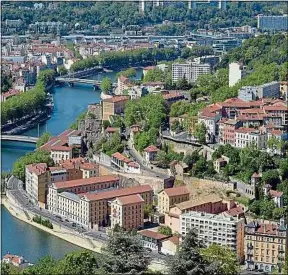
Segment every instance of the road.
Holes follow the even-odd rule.
[[[72,226],[72,222],[69,222],[63,219],[62,218],[62,222],[56,215],[51,214],[48,210],[40,208],[40,207],[34,204],[30,201],[26,192],[23,187],[23,183],[18,179],[12,176],[8,181],[7,186],[7,190],[13,197],[19,206],[19,209],[23,210],[24,212],[28,213],[27,211],[31,212],[44,218],[48,219],[54,223],[62,227],[75,232],[76,235],[82,234],[84,236],[88,236],[98,241],[105,243],[108,241],[108,236],[106,232],[96,231],[91,231],[84,228],[78,227],[76,228]],[[153,251],[154,252],[150,252],[150,255],[153,260],[167,260],[167,256],[159,254]]]

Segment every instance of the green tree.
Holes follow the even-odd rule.
[[[58,263],[56,260],[49,256],[47,256],[41,259],[34,265],[23,270],[23,275],[38,275],[55,274],[59,274],[58,271]]]
[[[108,77],[105,78],[101,81],[101,85],[100,86],[103,93],[107,93],[111,91],[112,89],[112,83],[110,78]]]
[[[136,273],[140,273],[147,270],[150,262],[150,258],[141,243],[139,236],[131,232],[126,232],[122,230],[118,232],[113,232],[109,237],[108,244],[102,249],[103,255],[103,261],[102,268],[104,272],[109,273],[126,273],[130,272],[131,274]]]
[[[200,156],[199,157],[198,151],[194,151],[190,154],[187,154],[183,159],[184,162],[190,167],[198,161]]]
[[[206,143],[206,131],[207,131],[206,127],[204,123],[197,123],[195,127],[194,136],[198,139],[199,143],[204,144]]]
[[[47,132],[46,132],[42,134],[39,138],[36,144],[37,149],[38,148],[45,144],[46,143],[47,143],[51,136],[51,134]]]
[[[144,208],[144,219],[148,219],[153,213],[153,205],[151,204],[149,205],[145,205]]]
[[[161,70],[157,68],[153,68],[155,69],[149,70],[147,71],[143,79],[143,81],[144,83],[149,82],[155,82],[160,81],[161,83],[164,79],[164,72]]]
[[[274,207],[273,212],[272,216],[273,214],[273,219],[277,221],[278,221],[283,217],[285,216],[285,210],[286,212],[285,208],[275,208]]]
[[[62,65],[58,67],[58,72],[60,75],[61,76],[65,75],[69,72],[68,71],[65,67],[66,66]]]
[[[279,178],[279,174],[277,170],[276,169],[274,170],[269,170],[263,173],[262,176],[262,181],[266,183],[264,184],[269,184],[273,186],[277,185],[277,182],[278,184],[280,180]]]
[[[12,81],[13,83],[11,75],[5,73],[4,74],[2,70],[1,71],[1,93],[7,92],[12,86]]]
[[[123,71],[119,71],[121,72],[117,73],[116,78],[118,78],[122,75],[128,78],[131,78],[136,76],[136,70],[134,68],[130,68]]]
[[[169,274],[174,275],[204,275],[213,274],[208,271],[208,264],[201,255],[200,249],[205,247],[202,241],[198,239],[196,231],[192,228],[186,235],[184,240],[181,245],[179,249],[169,263]]]
[[[157,230],[157,232],[163,234],[167,236],[171,236],[172,234],[172,229],[168,226],[166,226],[160,225]]]
[[[160,166],[164,168],[167,168],[169,165],[170,160],[168,156],[168,154],[161,150],[161,151],[158,152],[156,158],[157,163],[158,161],[158,166]]]
[[[47,163],[48,166],[53,166],[53,164],[54,164],[49,152],[41,150],[37,150],[33,152],[31,152],[20,158],[15,162],[13,166],[12,173],[15,177],[23,181],[24,183],[25,179],[25,169],[26,165],[32,164],[35,163]]]
[[[235,252],[230,249],[230,248],[216,244],[211,244],[209,247],[201,249],[201,254],[206,261],[217,266],[217,273],[214,274],[225,275],[234,275],[239,274],[240,269],[239,265],[236,260],[236,256]]]

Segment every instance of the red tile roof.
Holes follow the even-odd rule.
[[[158,240],[161,240],[169,238],[169,237],[165,235],[154,231],[148,230],[144,230],[137,232],[143,236]]]
[[[171,93],[164,94],[163,97],[165,100],[173,99],[176,98],[174,99],[180,98],[178,97],[184,98],[184,95],[180,94],[182,93],[176,92],[169,92]]]
[[[274,190],[270,190],[269,193],[272,197],[275,197],[280,198],[283,194],[283,192],[278,191]]]
[[[115,103],[123,101],[127,101],[129,100],[129,96],[112,96],[114,97],[108,98],[103,100],[103,102]]]
[[[116,198],[119,200],[119,201],[121,205],[126,205],[138,203],[144,203],[144,199],[138,194],[134,194],[132,195],[124,196]]]
[[[168,239],[168,240],[172,242],[173,244],[178,245],[180,244],[180,238],[177,236],[173,236]]]
[[[244,214],[244,211],[242,207],[240,206],[233,208],[225,212],[228,214],[233,217],[237,217],[236,216]]]
[[[30,171],[28,172],[33,173],[37,175],[38,176],[44,173],[48,170],[48,167],[46,163],[37,163],[35,164],[31,164],[26,166],[26,168]]]
[[[152,145],[149,146],[143,150],[149,153],[154,152],[158,152],[159,150],[156,146]]]
[[[128,164],[129,162],[130,164],[131,160],[120,153],[118,152],[115,153],[111,156],[113,157]]]
[[[116,176],[112,175],[106,175],[104,176],[94,177],[82,179],[78,179],[74,180],[60,182],[54,183],[54,186],[59,189],[71,188],[74,187],[90,185],[106,183],[107,182],[114,182],[112,181],[118,182],[119,180],[120,179]]]
[[[168,196],[169,197],[178,196],[183,195],[190,194],[190,193],[186,187],[184,186],[177,186],[179,187],[167,188],[163,190]]]
[[[150,185],[142,185],[138,186],[135,186],[127,188],[119,189],[111,191],[105,191],[98,193],[85,193],[81,194],[82,196],[91,201],[106,200],[104,199],[108,200],[118,197],[126,196],[135,194],[139,194],[149,192],[153,192],[153,190]]]

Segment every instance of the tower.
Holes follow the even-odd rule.
[[[140,0],[139,5],[139,13],[143,14],[145,11],[145,0]]]

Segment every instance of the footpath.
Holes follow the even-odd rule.
[[[11,197],[7,198],[8,197],[1,196],[1,204],[3,204],[10,213],[12,215],[16,218],[50,234],[51,234],[66,241],[83,248],[97,253],[101,253],[101,249],[105,244],[105,243],[95,239],[88,236],[83,235],[83,233],[77,233],[52,222],[53,226],[53,230],[44,226],[32,221],[34,213],[26,210],[25,211],[20,207],[17,204]],[[152,261],[149,267],[151,270],[158,271],[164,271],[166,268],[166,263],[155,260]]]

